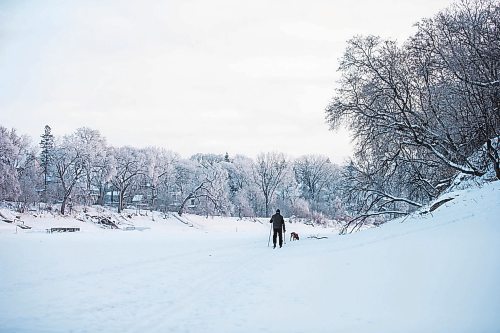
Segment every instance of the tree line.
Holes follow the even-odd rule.
[[[115,205],[119,213],[126,207],[140,207],[162,211],[189,212],[208,215],[223,215],[244,217],[268,216],[273,208],[279,207],[287,216],[310,217],[318,214],[324,217],[335,217],[339,212],[340,193],[335,181],[341,173],[341,167],[332,163],[325,156],[309,155],[292,160],[281,153],[262,153],[254,160],[243,155],[196,154],[187,159],[174,152],[158,147],[139,148],[109,146],[99,131],[83,127],[68,135],[55,138],[50,127],[45,126],[39,145],[33,145],[29,137],[18,135],[15,129],[10,130],[0,126],[1,159],[0,164],[0,199],[16,202],[20,211],[41,203],[56,205],[61,214],[67,213],[68,205]]]

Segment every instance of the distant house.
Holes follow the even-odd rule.
[[[85,189],[81,192],[85,194],[80,195],[85,198],[84,199],[84,201],[87,197],[90,201],[90,204],[96,204],[98,201],[100,192],[99,188],[95,186],[91,186],[89,190]]]
[[[143,209],[148,208],[145,206],[148,206],[147,199],[144,195],[141,194],[137,194],[133,196],[131,202],[131,207],[128,208],[132,208]]]
[[[141,195],[134,195],[132,199],[132,203],[134,204],[138,204],[139,202],[139,204],[143,202],[143,197],[145,196]]]
[[[119,201],[119,191],[109,191],[105,193],[104,200],[104,204],[113,206],[118,205]]]
[[[179,191],[171,191],[169,194],[169,202],[168,207],[170,211],[177,211],[180,207],[184,198],[181,192]],[[197,207],[199,203],[199,200],[195,198],[191,198],[186,204],[185,207],[188,208],[193,209]]]
[[[188,205],[186,206],[189,208],[196,208],[197,206],[197,201],[200,201],[195,198],[191,198],[189,201]]]

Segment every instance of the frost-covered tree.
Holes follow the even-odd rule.
[[[283,153],[265,153],[258,155],[257,159],[252,169],[253,179],[260,191],[264,199],[265,216],[269,216],[269,205],[275,193],[276,189],[281,183],[286,174],[288,163]]]
[[[328,121],[333,129],[345,123],[352,131],[356,139],[358,151],[386,143],[397,142],[397,145],[388,145],[390,155],[397,155],[402,149],[421,150],[445,168],[451,168],[458,172],[479,176],[486,172],[469,159],[470,155],[489,139],[498,136],[500,124],[499,107],[500,100],[499,69],[499,26],[498,3],[490,1],[464,1],[439,14],[433,19],[425,20],[419,24],[417,34],[402,46],[392,41],[386,41],[374,36],[356,37],[349,41],[340,65],[341,81],[333,100],[327,109]]]
[[[38,202],[40,200],[39,191],[38,191],[43,185],[43,179],[41,176],[42,174],[38,159],[36,157],[36,153],[33,148],[32,150],[28,152],[24,161],[22,165],[18,170],[21,193],[18,199],[19,203],[19,210],[23,213],[30,204]]]
[[[119,200],[118,207],[118,211],[120,214],[125,207],[125,201],[127,197],[129,189],[133,186],[135,182],[139,180],[139,176],[146,174],[146,158],[144,152],[138,149],[126,146],[127,147],[113,148],[112,153],[116,162],[116,172],[111,179],[112,186],[118,191]]]
[[[430,19],[423,21],[417,25],[417,33],[402,45],[373,36],[352,38],[349,42],[340,65],[341,79],[333,99],[327,110],[327,120],[333,129],[346,124],[355,138],[355,164],[363,177],[355,177],[358,188],[371,198],[377,192],[380,199],[375,199],[376,206],[369,204],[366,208],[381,210],[388,207],[384,198],[392,196],[420,204],[441,192],[457,172],[477,176],[485,175],[486,169],[483,162],[472,160],[471,156],[487,141],[498,136],[500,131],[499,99],[500,95],[499,74],[499,6],[497,1],[461,1]],[[489,155],[496,156],[494,151]]]
[[[67,202],[72,202],[71,196],[76,185],[83,175],[84,173],[84,163],[85,165],[84,155],[78,142],[78,138],[74,135],[63,136],[61,143],[55,145],[53,149],[53,157],[52,157],[55,170],[55,177],[58,188],[58,196],[61,201],[60,213],[64,215],[66,211]]]
[[[293,168],[296,180],[300,187],[303,197],[311,203],[311,209],[318,209],[321,199],[321,193],[328,183],[333,182],[334,172],[334,168],[328,157],[316,155],[306,155],[295,160],[293,164]]]
[[[177,206],[177,211],[182,214],[184,212],[184,208],[180,203],[184,203],[184,207],[188,201],[184,199],[190,197],[190,195],[196,187],[197,185],[193,184],[196,182],[196,164],[193,160],[181,159],[175,164],[174,169],[174,180],[175,190],[172,191],[173,201],[173,206]]]
[[[97,205],[104,205],[104,201],[106,193],[111,182],[111,178],[115,176],[117,171],[116,166],[116,160],[113,154],[114,150],[112,147],[106,147],[104,153],[99,155],[98,159],[94,161],[91,180],[93,188],[97,188],[98,192]]]
[[[16,200],[20,194],[20,190],[16,172],[17,171],[6,163],[0,163],[0,200]]]
[[[368,221],[375,221],[379,222],[386,218],[391,218],[407,214],[423,205],[421,201],[408,199],[415,196],[409,193],[417,187],[410,184],[401,187],[401,183],[408,182],[412,175],[404,168],[394,166],[388,167],[383,165],[383,161],[361,160],[358,162],[352,162],[346,167],[342,185],[344,201],[348,203],[348,209],[354,217],[345,222],[342,232],[352,231],[360,227]]]
[[[230,161],[228,154],[227,157],[222,165],[227,170],[228,178],[229,198],[232,204],[232,214],[241,218],[245,216],[255,216],[256,212],[254,209],[255,205],[252,202],[252,192],[256,194],[258,190],[252,180],[252,169],[253,161],[249,158],[242,155],[237,155],[232,159]]]
[[[319,195],[319,203],[317,207],[318,211],[332,218],[340,221],[345,219],[347,215],[347,209],[348,202],[342,198],[344,198],[343,193],[343,188],[345,184],[345,180],[342,175],[342,171],[344,170],[344,166],[340,166],[335,164],[331,164],[330,167],[332,170],[332,177],[330,181],[326,183]]]
[[[84,127],[83,127],[76,130],[73,143],[81,153],[82,162],[84,171],[83,175],[84,185],[83,192],[85,203],[88,204],[94,203],[92,200],[92,196],[96,191],[98,192],[97,201],[102,203],[102,199],[104,194],[103,186],[103,182],[109,181],[114,170],[108,166],[114,166],[109,164],[108,151],[105,138],[101,135],[99,131]]]
[[[228,172],[223,166],[224,157],[212,154],[196,154],[189,160],[178,163],[176,167],[176,183],[181,193],[181,201],[177,214],[182,215],[188,203],[193,200],[199,202],[199,211],[204,211],[206,215],[213,214],[227,214],[230,210],[228,179]]]
[[[158,208],[157,203],[158,198],[162,199],[166,207],[169,205],[169,195],[172,190],[172,188],[174,181],[175,165],[180,158],[179,155],[168,150],[155,147],[150,147],[145,149],[146,163],[146,172],[145,176],[146,186],[149,192],[150,204],[151,208]]]
[[[14,129],[10,130],[0,126],[0,200],[19,200],[19,210],[23,211],[29,203],[35,203],[39,199],[37,190],[40,188],[40,170],[38,162],[36,158],[36,149],[32,146],[31,141],[26,135],[18,135]]]
[[[19,196],[21,192],[19,182],[17,169],[21,153],[21,142],[22,138],[18,136],[14,129],[9,130],[4,127],[0,126],[0,200],[16,200]]]
[[[432,127],[438,129],[437,133],[446,133],[447,138],[439,138],[446,143],[445,148],[435,148],[445,157],[435,154],[453,168],[457,169],[455,165],[449,163],[443,158],[450,158],[466,165],[470,170],[459,169],[460,172],[479,175],[485,172],[485,168],[477,167],[482,161],[469,161],[470,156],[486,143],[500,135],[500,47],[500,6],[497,0],[463,0],[454,4],[448,9],[440,13],[431,19],[424,20],[418,24],[417,34],[411,38],[408,46],[410,58],[416,69],[420,74],[417,88],[422,97],[424,109],[434,116]],[[496,170],[500,170],[494,150],[489,156]],[[499,171],[496,178],[500,179]],[[448,131],[442,129],[447,127]]]
[[[309,211],[309,206],[306,202],[307,209],[301,199],[301,193],[299,185],[296,180],[292,171],[287,169],[283,176],[282,180],[278,186],[277,185],[276,194],[273,202],[275,206],[280,208],[282,215],[286,216],[290,216],[294,215],[298,217],[305,217]]]

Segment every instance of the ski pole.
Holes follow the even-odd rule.
[[[268,242],[268,246],[269,248],[270,243],[272,228],[273,227],[272,224],[271,224],[269,236]]]

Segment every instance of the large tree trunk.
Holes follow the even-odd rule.
[[[178,211],[178,215],[181,216],[183,214],[185,206],[189,199],[190,201],[190,199],[194,197],[191,194],[187,196],[183,201],[180,206]]]
[[[65,214],[65,210],[67,199],[66,195],[63,199],[61,206],[61,210],[60,211],[61,215],[64,215]]]
[[[99,189],[99,196],[97,202],[98,205],[104,206],[104,201],[106,190],[104,185],[101,185]]]
[[[73,184],[64,190],[64,194],[63,199],[61,206],[61,214],[64,215],[68,199],[70,198],[72,192],[72,188],[76,182],[76,180]],[[71,211],[70,212],[71,214]]]
[[[118,213],[121,213],[123,209],[124,205],[124,191],[122,190],[120,190],[119,193],[118,211]]]
[[[500,159],[498,153],[498,151],[492,146],[492,142],[489,138],[487,141],[487,153],[493,164],[493,165],[497,179],[499,179],[500,181]]]
[[[269,199],[268,195],[265,195],[265,216],[267,217],[269,213]]]

